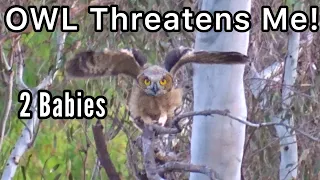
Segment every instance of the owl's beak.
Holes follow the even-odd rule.
[[[152,88],[152,90],[154,94],[155,96],[159,90],[158,86],[156,85],[158,84],[154,84]]]

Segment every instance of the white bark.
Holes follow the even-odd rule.
[[[292,96],[294,93],[291,89],[295,83],[297,75],[297,64],[299,52],[300,33],[290,31],[289,35],[288,44],[288,51],[287,56],[285,60],[285,65],[283,82],[282,91],[282,111],[278,116],[273,118],[273,121],[278,122],[282,121],[283,123],[293,127],[294,125],[294,118],[292,113],[290,109],[292,100]],[[286,180],[297,179],[298,152],[297,148],[296,135],[294,131],[283,126],[276,126],[277,135],[280,139],[280,148],[281,158],[279,172],[279,176],[280,180]]]
[[[34,114],[32,119],[31,119],[27,122],[27,126],[22,132],[22,134],[15,145],[15,146],[10,155],[1,178],[3,180],[9,180],[13,178],[17,168],[20,160],[23,155],[32,144],[32,143],[34,139],[35,132],[38,127],[39,121],[36,114],[36,110],[32,112]],[[36,109],[37,103],[37,98],[36,96],[33,100],[31,108]]]
[[[18,87],[29,90],[33,95],[32,104],[30,108],[32,112],[33,116],[26,124],[26,127],[23,129],[22,134],[16,143],[9,157],[5,167],[2,175],[1,180],[8,180],[13,179],[14,176],[19,164],[19,161],[24,154],[33,144],[35,140],[36,136],[37,129],[39,128],[39,120],[37,116],[37,91],[41,89],[46,89],[52,82],[55,76],[56,69],[50,72],[48,76],[44,78],[40,84],[36,88],[30,89],[23,81],[23,58],[21,54],[19,60],[17,64],[17,81]],[[63,49],[66,37],[66,33],[59,33],[57,39],[58,43],[57,64],[57,69],[61,62],[62,51]],[[21,53],[20,45],[18,43],[19,53]]]
[[[275,123],[283,122],[284,124],[294,128],[294,121],[293,116],[290,110],[293,92],[291,89],[295,83],[297,75],[297,66],[299,51],[300,33],[290,31],[288,42],[288,49],[287,56],[285,60],[285,64],[283,76],[282,97],[282,106],[283,110],[276,116],[272,118]],[[276,126],[277,135],[280,140],[280,152],[281,158],[279,170],[279,180],[291,180],[292,178],[296,179],[297,177],[298,153],[295,132],[291,129],[287,127],[283,126]],[[250,85],[250,88],[256,99],[263,89],[265,85],[264,80],[258,80],[260,78],[264,78],[268,79],[271,78],[270,73],[262,73],[264,72],[268,72],[270,68],[267,69],[260,73],[255,72],[255,70],[253,67],[251,74],[251,78],[259,78],[257,79],[253,79]],[[274,63],[274,65],[278,64],[275,69],[281,69],[280,63]],[[267,101],[264,97],[262,101]]]
[[[191,163],[201,165],[205,165],[216,171],[221,179],[235,180],[239,180],[241,176],[240,170],[242,161],[243,152],[243,148],[245,140],[245,124],[229,119],[231,118],[215,115],[206,117],[200,116],[194,117],[192,132],[191,149]],[[228,109],[233,116],[246,120],[247,110],[245,99],[243,80],[244,69],[245,65],[204,65],[194,64],[194,75],[193,79],[194,97],[194,111],[199,111],[207,109]],[[231,32],[221,32],[217,33],[212,31],[207,33],[198,33],[196,38],[195,47],[196,50],[231,51],[236,51],[247,55],[249,37],[249,32],[241,33],[235,31]],[[207,10],[211,12],[218,10],[225,10],[229,11],[233,14],[240,10],[244,10],[250,12],[251,4],[251,0],[203,0],[201,10]],[[208,178],[202,174],[191,173],[190,180],[207,180]]]
[[[268,99],[267,98],[266,93],[263,93],[266,87],[269,80],[276,82],[280,81],[282,76],[279,73],[283,68],[284,63],[276,62],[266,68],[258,73],[253,63],[250,67],[250,70],[248,74],[248,78],[250,79],[249,86],[250,89],[255,98],[260,98],[261,102],[260,100],[259,106],[263,109],[267,103]]]

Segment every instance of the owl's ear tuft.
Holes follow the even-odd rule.
[[[145,55],[138,49],[126,47],[126,48],[123,49],[129,51],[130,51],[138,64],[142,67],[147,63],[147,59]]]
[[[146,57],[140,50],[136,49],[131,49],[132,53],[138,64],[142,67],[147,63],[147,59]]]
[[[169,51],[164,60],[164,65],[166,70],[170,72],[170,71],[175,64],[180,60],[180,58],[190,51],[192,50],[192,49],[181,46],[181,47],[173,49],[174,50]]]

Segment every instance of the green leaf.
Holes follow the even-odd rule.
[[[60,172],[59,174],[55,176],[54,180],[56,180],[60,179],[60,178],[62,174]]]
[[[58,136],[54,135],[53,142],[53,146],[54,150],[56,150],[57,144],[57,137]]]
[[[50,173],[53,173],[54,172],[59,168],[60,164],[56,164],[50,171]]]
[[[69,180],[73,180],[73,177],[71,172],[68,177]]]
[[[25,166],[21,166],[22,173],[23,177],[24,180],[26,180],[26,170]]]

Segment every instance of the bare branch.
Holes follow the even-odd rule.
[[[9,77],[7,89],[6,94],[7,92],[6,98],[7,96],[5,109],[3,117],[0,122],[0,132],[1,130],[0,139],[0,151],[1,153],[2,145],[4,140],[6,124],[7,124],[7,120],[9,119],[10,113],[12,106],[12,102],[13,86],[14,74],[11,70],[9,73]]]
[[[26,151],[30,148],[34,138],[35,138],[34,133],[34,132],[37,127],[39,123],[39,119],[36,115],[37,113],[36,109],[37,103],[37,96],[34,96],[32,102],[31,108],[32,110],[32,114],[34,114],[33,118],[30,119],[27,123],[27,125],[22,132],[22,134],[16,143],[10,155],[3,173],[2,175],[2,179],[11,179],[13,178],[19,163],[20,158],[21,158]]]
[[[92,127],[94,138],[97,150],[97,154],[99,158],[100,163],[103,167],[105,169],[107,176],[108,174],[109,179],[120,180],[120,177],[115,168],[110,158],[109,153],[107,149],[106,141],[103,134],[103,127],[100,121],[98,121],[95,126]]]
[[[207,175],[211,180],[215,180],[219,179],[214,171],[206,166],[194,165],[188,163],[176,162],[167,162],[169,163],[165,163],[165,164],[158,167],[158,173],[164,173],[170,171],[179,171],[192,172],[201,173]]]
[[[2,45],[0,50],[1,52],[2,58],[1,58],[5,66],[5,69],[8,71],[10,71],[12,67],[12,64],[10,65],[4,52],[2,47]]]
[[[52,83],[56,76],[56,73],[59,68],[61,68],[62,62],[62,54],[66,38],[67,34],[68,33],[59,33],[57,38],[58,50],[57,55],[56,64],[55,68],[50,71],[48,76],[45,78],[43,80],[35,89],[37,91],[41,89],[43,89],[49,87]]]
[[[155,134],[154,133],[152,126],[150,126],[146,124],[144,127],[142,136],[143,162],[146,172],[148,179],[153,180],[161,180],[164,178],[161,178],[157,172],[157,168],[156,164],[155,159],[154,149],[152,140],[153,140]]]
[[[32,145],[35,140],[38,127],[40,122],[37,116],[37,93],[32,93],[33,95],[31,109],[33,117],[27,122],[26,126],[22,132],[21,136],[16,143],[16,144],[10,155],[5,168],[2,175],[2,179],[11,179],[13,178],[19,163],[20,159],[23,155]],[[32,92],[36,92],[38,90],[43,88],[47,88],[51,83],[53,79],[53,75],[56,70],[52,71],[38,86],[31,90],[25,84],[23,80],[23,68],[24,70],[23,60],[21,52],[21,48],[18,40],[17,46],[18,44],[19,58],[17,65],[18,66],[17,75],[17,84],[20,89],[26,89]],[[61,46],[63,44],[65,39],[59,44]],[[57,55],[61,56],[61,52]],[[59,51],[62,48],[58,47]],[[59,60],[61,57],[57,57]]]
[[[99,158],[96,158],[93,170],[92,175],[90,179],[92,180],[99,179],[97,177],[100,172],[100,163]]]
[[[192,164],[176,162],[168,162],[163,165],[157,166],[156,162],[155,161],[155,152],[154,154],[155,149],[154,145],[155,133],[156,129],[153,128],[158,126],[146,124],[144,126],[142,137],[141,136],[142,145],[143,161],[145,169],[148,179],[155,180],[161,180],[164,178],[161,178],[159,174],[163,174],[164,172],[171,171],[178,171],[197,172],[202,173],[207,175],[213,180],[213,179],[217,179],[216,176],[217,176],[215,172],[209,168],[204,166],[192,165]]]
[[[217,115],[226,116],[241,123],[252,127],[259,128],[269,126],[281,126],[286,127],[289,131],[292,130],[296,131],[301,134],[316,142],[320,142],[320,139],[313,136],[299,129],[284,123],[280,122],[271,122],[255,123],[235,117],[231,115],[230,114],[228,110],[206,110],[202,111],[188,112],[178,116],[173,119],[174,124],[176,124],[182,119],[194,116],[206,116]],[[169,128],[161,127],[157,125],[152,125],[152,126],[154,130],[157,134],[173,134],[178,133],[180,132],[179,128]]]
[[[14,72],[12,71],[13,61],[13,55],[12,57],[13,52],[12,52],[10,57],[10,61],[8,61],[6,56],[3,51],[2,47],[1,45],[0,49],[2,57],[1,59],[2,59],[5,65],[6,71],[6,73],[8,77],[7,87],[6,94],[6,104],[4,114],[1,120],[0,121],[0,153],[1,151],[4,139],[6,129],[6,125],[8,120],[9,119],[12,106],[12,98],[13,90]]]
[[[181,132],[181,128],[169,128],[161,126],[156,124],[152,124],[152,126],[153,128],[157,135],[158,133],[158,135],[165,134],[176,134]]]
[[[19,40],[17,43],[19,57],[17,61],[17,66],[16,79],[16,83],[18,87],[19,90],[21,90],[25,89],[30,90],[30,89],[24,82],[23,78],[24,64],[24,57],[23,59],[21,48]]]

